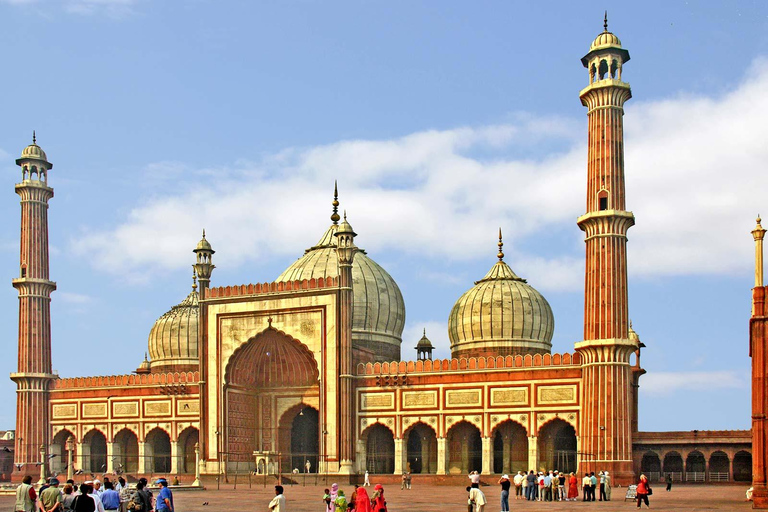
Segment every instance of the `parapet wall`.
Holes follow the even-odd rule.
[[[158,373],[110,376],[100,376],[65,378],[53,381],[51,390],[91,388],[113,386],[117,387],[124,386],[149,385],[178,384],[198,384],[199,380],[199,372],[185,372],[181,373]]]
[[[329,277],[327,278],[311,279],[307,280],[282,282],[270,282],[235,286],[217,287],[208,289],[205,293],[205,299],[265,294],[288,291],[301,291],[317,289],[325,289],[338,286],[338,278]]]
[[[388,363],[366,363],[357,365],[357,375],[364,376],[372,375],[438,372],[459,372],[471,370],[527,368],[544,368],[570,366],[581,366],[581,355],[577,353],[565,353],[563,354],[545,354],[508,356],[467,358],[419,361],[395,361]]]

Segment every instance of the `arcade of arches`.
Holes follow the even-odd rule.
[[[640,465],[640,471],[645,474],[653,481],[662,481],[667,474],[671,475],[674,481],[699,482],[719,482],[726,481],[749,482],[752,478],[752,454],[746,450],[734,451],[715,450],[705,454],[697,448],[687,453],[674,450],[661,453],[650,451],[643,453]]]
[[[93,429],[87,432],[79,442],[70,430],[61,430],[54,436],[51,446],[52,462],[52,472],[66,472],[66,466],[70,456],[68,452],[71,446],[73,466],[85,472],[92,473],[139,474],[157,473],[172,474],[195,474],[196,448],[198,441],[198,430],[193,427],[186,428],[174,439],[163,429],[157,427],[147,432],[142,442],[135,432],[127,428],[123,428],[116,433],[110,442],[101,430]]]
[[[361,435],[361,444],[364,450],[363,468],[371,473],[389,474],[409,471],[414,474],[465,474],[475,470],[484,473],[499,473],[525,471],[532,469],[558,469],[562,471],[576,471],[577,440],[574,427],[563,420],[556,419],[543,426],[538,437],[529,437],[524,427],[515,421],[509,420],[502,422],[493,429],[490,437],[484,439],[479,428],[468,421],[459,421],[450,427],[445,438],[438,438],[433,427],[419,421],[405,430],[401,439],[396,438],[390,428],[380,423],[375,423],[366,428]]]

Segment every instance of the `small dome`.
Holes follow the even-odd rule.
[[[416,348],[416,349],[423,348],[433,348],[433,346],[431,342],[426,336],[425,330],[424,330],[422,338],[418,341]]]
[[[192,252],[205,251],[214,252],[211,245],[207,240],[205,236],[205,230],[203,230],[202,237],[202,238],[197,245],[195,250]]]
[[[33,143],[25,148],[22,152],[20,159],[31,159],[47,161],[47,157],[44,151],[37,144]]]
[[[151,359],[150,366],[153,372],[162,371],[194,371],[198,366],[198,321],[199,311],[197,290],[193,290],[180,304],[173,307],[156,321],[149,334],[148,347]]]
[[[554,318],[550,306],[544,297],[523,279],[517,276],[507,264],[501,260],[504,254],[499,252],[499,260],[483,278],[457,300],[449,316],[449,335],[453,357],[468,356],[489,356],[546,353],[551,352],[551,341],[554,329]]]
[[[392,277],[380,266],[368,256],[364,250],[358,248],[353,260],[352,270],[354,307],[353,312],[353,347],[373,351],[375,361],[391,361],[400,359],[400,349],[405,318],[405,306],[401,291]],[[338,260],[335,233],[343,227],[333,223],[316,245],[306,250],[304,255],[287,268],[275,281],[282,282],[332,277],[338,277]]]
[[[590,47],[590,52],[596,50],[607,48],[621,48],[621,42],[617,36],[610,32],[606,30],[598,35],[592,43]]]

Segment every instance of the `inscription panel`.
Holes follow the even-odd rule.
[[[361,408],[363,411],[372,410],[385,410],[394,408],[394,393],[390,392],[391,393],[363,393],[361,396]]]
[[[76,418],[77,414],[77,410],[76,405],[72,404],[54,404],[52,410],[53,419]]]
[[[418,392],[408,391],[403,393],[403,408],[406,409],[433,407],[437,406],[437,391],[426,391]]]
[[[148,416],[171,415],[171,406],[170,401],[150,401],[144,403],[144,415]]]
[[[446,407],[466,407],[468,406],[473,407],[482,405],[481,392],[478,388],[471,390],[448,390],[446,393]]]
[[[537,402],[540,404],[552,404],[575,403],[577,400],[577,394],[576,385],[568,385],[564,386],[541,386],[537,388]]]
[[[177,403],[177,415],[195,415],[199,414],[199,400],[178,400]]]
[[[95,404],[83,404],[83,418],[89,418],[98,417],[102,418],[107,416],[107,403],[97,403]]]
[[[491,389],[491,405],[528,405],[528,388],[521,387],[519,388]]]
[[[137,417],[139,409],[138,406],[138,402],[119,402],[112,405],[113,410],[112,412],[114,417]]]

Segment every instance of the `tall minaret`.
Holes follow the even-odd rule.
[[[347,220],[345,211],[343,222],[339,225],[335,234],[337,241],[336,251],[338,256],[339,274],[339,305],[338,309],[339,349],[339,397],[338,401],[339,413],[339,421],[338,430],[340,466],[339,472],[343,474],[352,474],[354,470],[355,448],[355,422],[353,378],[352,343],[353,295],[352,263],[357,249],[354,242],[356,234]],[[338,216],[334,204],[334,218]]]
[[[575,344],[583,359],[582,414],[580,421],[580,472],[597,467],[611,471],[615,483],[628,483],[633,478],[632,455],[631,389],[632,375],[629,360],[638,347],[638,342],[629,338],[627,286],[626,233],[634,223],[634,215],[625,209],[624,157],[623,144],[623,105],[631,96],[630,85],[622,81],[623,65],[630,59],[628,51],[622,48],[620,40],[607,30],[607,14],[603,30],[592,43],[589,53],[580,60],[589,71],[589,85],[580,92],[581,103],[588,108],[588,124],[589,128],[586,213],[578,218],[578,225],[586,234],[586,252],[584,341]]]
[[[755,242],[755,285],[752,291],[752,315],[749,326],[750,334],[749,354],[752,360],[752,463],[753,509],[768,509],[768,310],[766,310],[766,297],[768,290],[763,284],[763,242],[766,231],[762,226],[760,217],[758,216],[755,229],[751,232]]]
[[[196,247],[193,251],[196,255],[196,262],[193,266],[200,286],[200,296],[204,297],[210,285],[210,280],[212,272],[215,267],[212,262],[212,257],[215,252],[212,248],[211,244],[206,240],[205,229],[202,230],[202,238]]]
[[[50,441],[49,400],[49,387],[53,378],[51,360],[50,296],[57,286],[49,278],[48,223],[47,218],[48,202],[53,196],[53,189],[47,185],[47,173],[52,167],[33,134],[33,143],[25,148],[16,163],[22,168],[22,182],[15,185],[15,190],[21,199],[20,276],[12,281],[19,294],[18,372],[11,374],[11,378],[17,385],[17,408],[15,450],[14,457],[16,465],[24,464],[19,473],[30,473],[38,468],[34,465],[42,460],[47,462],[47,452]]]

